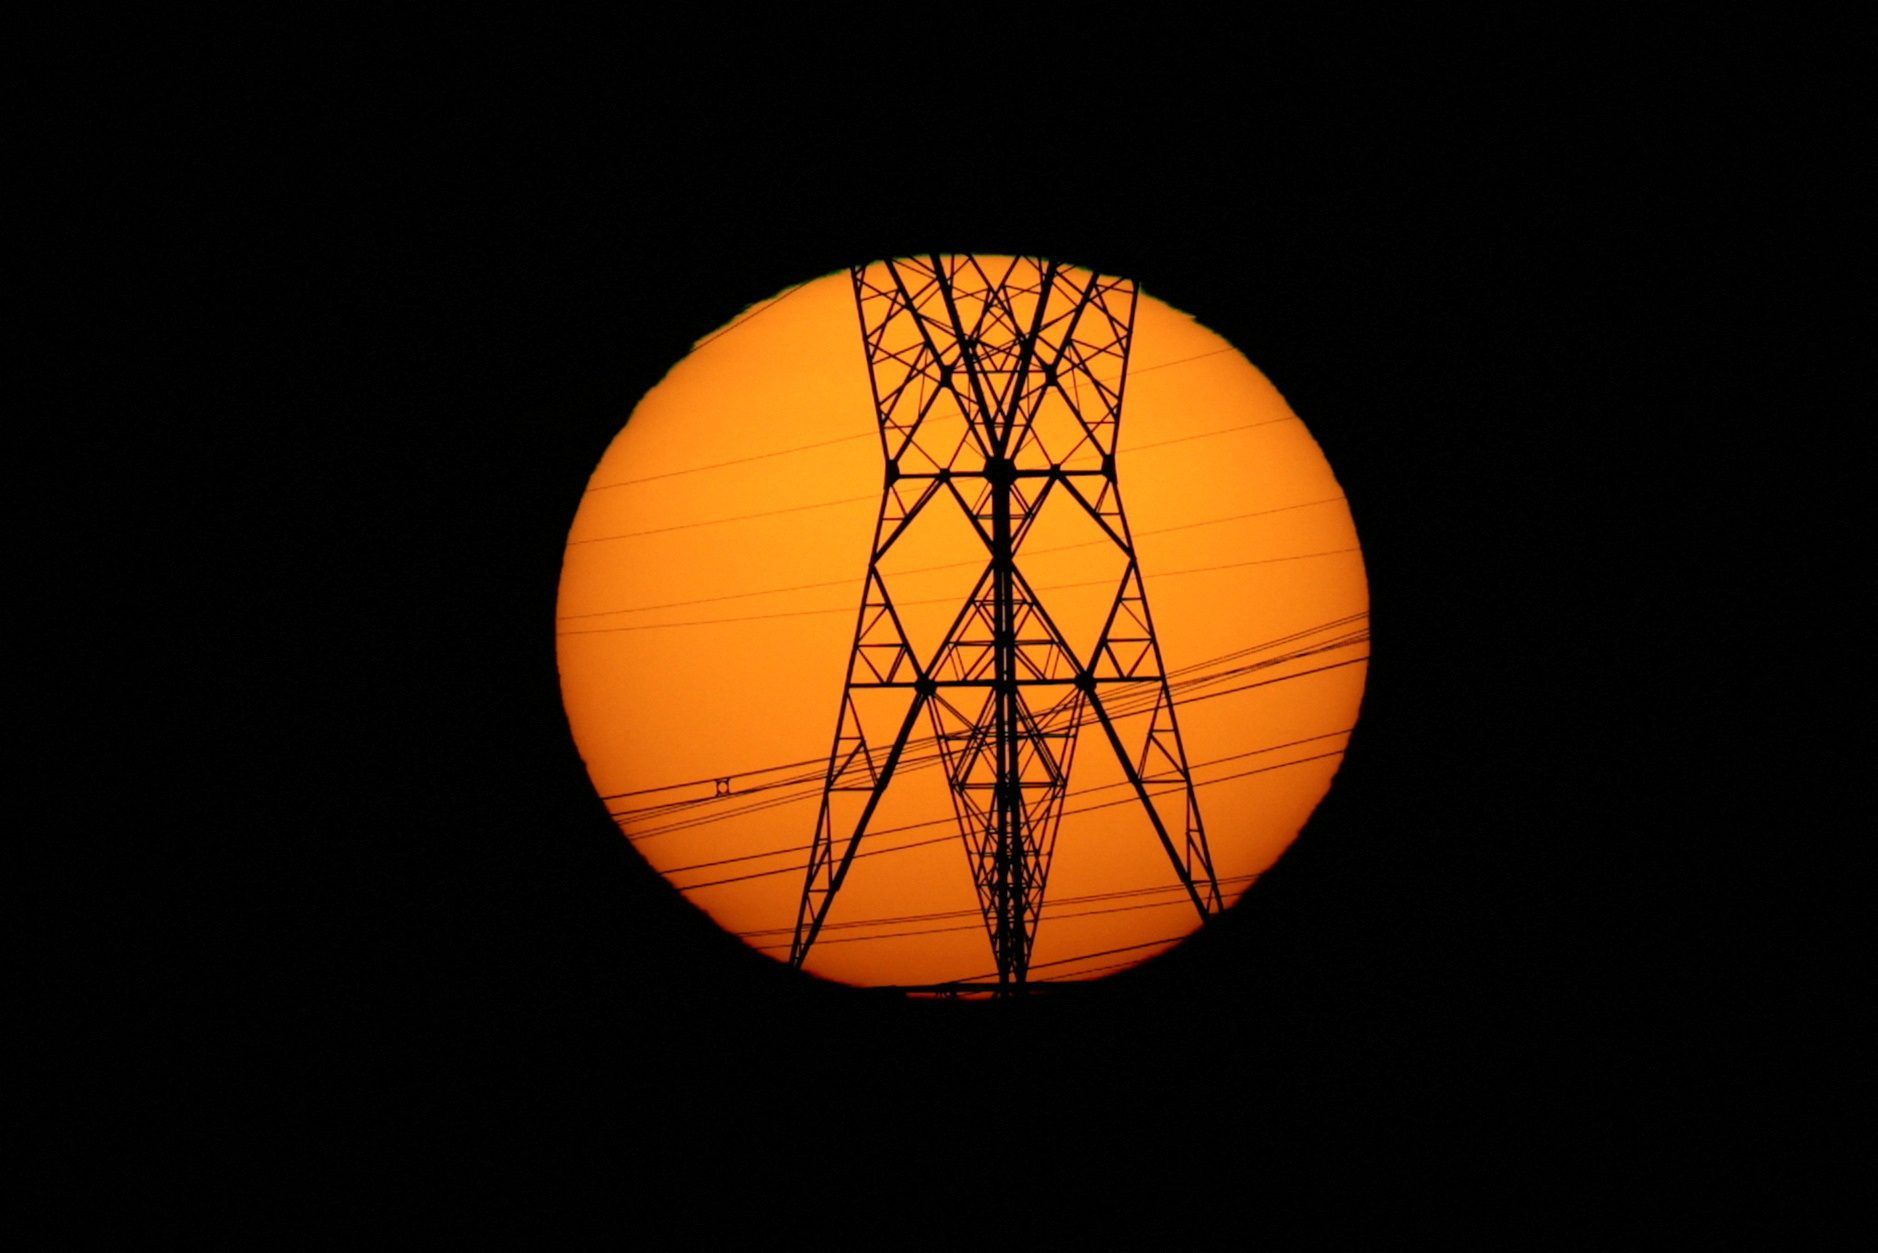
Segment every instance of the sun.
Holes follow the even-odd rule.
[[[596,789],[631,846],[693,903],[756,950],[787,961],[817,850],[818,818],[853,718],[851,683],[880,582],[892,584],[893,640],[909,666],[937,664],[968,603],[987,594],[990,480],[982,469],[969,492],[940,474],[919,481],[947,490],[881,554],[882,519],[903,516],[917,451],[882,437],[880,379],[919,350],[863,337],[870,291],[890,299],[895,268],[883,263],[801,282],[706,335],[637,406],[595,469],[570,527],[557,602],[557,656],[569,726]],[[1368,659],[1368,590],[1356,532],[1335,476],[1305,425],[1246,357],[1196,320],[1122,280],[1036,259],[982,256],[904,262],[904,273],[978,275],[981,290],[1100,292],[1131,315],[1086,351],[1093,365],[1058,389],[1066,403],[1120,396],[1110,472],[1119,496],[1109,515],[1073,498],[1068,476],[1049,503],[1036,504],[1041,476],[1012,498],[1031,503],[1011,573],[1069,655],[1102,651],[1132,554],[1206,847],[1220,904],[1237,902],[1293,841],[1332,783],[1358,716]],[[938,693],[915,719],[802,964],[809,973],[848,984],[922,986],[993,977],[998,969],[969,837],[974,811],[962,764],[972,710]],[[1057,688],[1055,834],[1027,963],[1031,982],[1097,979],[1163,952],[1203,925],[1188,878],[1141,798],[1147,766],[1109,742],[1088,701]],[[1116,719],[1148,720],[1158,681],[1109,698]],[[1095,466],[1101,450],[1078,434],[1043,434],[1037,436]],[[872,732],[865,766],[878,772],[893,736]],[[1126,548],[1110,533],[1107,518],[1125,518]]]

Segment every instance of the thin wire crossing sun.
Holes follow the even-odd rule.
[[[569,533],[557,610],[558,654],[569,723],[597,790],[624,836],[672,885],[752,947],[824,979],[938,995],[1003,995],[1102,978],[1169,949],[1237,901],[1295,838],[1335,776],[1360,706],[1368,652],[1367,582],[1350,513],[1320,449],[1271,384],[1216,334],[1122,278],[1037,258],[960,255],[883,260],[788,288],[705,337],[637,407],[596,469]]]

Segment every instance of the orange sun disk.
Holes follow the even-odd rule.
[[[640,402],[595,469],[570,529],[557,604],[557,656],[569,726],[595,786],[633,847],[687,898],[758,951],[787,960],[881,497],[882,453],[851,277],[843,272],[793,287],[705,338]],[[1235,902],[1283,852],[1329,788],[1358,715],[1366,671],[1368,591],[1355,526],[1316,441],[1271,384],[1221,337],[1145,293],[1137,302],[1116,470],[1165,667],[1178,686],[1180,726],[1223,898]],[[996,968],[940,769],[913,759],[887,792],[804,969],[856,985],[917,985],[993,975]],[[1196,930],[1201,921],[1105,742],[1087,735],[1075,758],[1031,963],[1032,980],[1095,978],[1143,962]],[[1040,515],[1019,560],[1072,639],[1114,598],[1114,547],[1091,541],[1094,524],[1070,512]],[[896,578],[927,593],[910,598],[907,631],[919,646],[938,637],[984,565],[984,547],[963,521],[934,525],[896,554]]]

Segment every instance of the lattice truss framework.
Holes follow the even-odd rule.
[[[791,949],[792,964],[805,961],[922,717],[930,722],[1002,984],[1025,982],[1080,727],[1097,725],[1202,918],[1221,909],[1220,894],[1116,476],[1116,446],[1137,293],[1133,284],[1035,258],[932,257],[855,266],[852,275],[885,461],[883,497]],[[1074,649],[1019,564],[1024,541],[1052,495],[1074,501],[1120,556],[1120,574],[1094,644]],[[887,558],[916,522],[946,507],[958,509],[984,547],[987,563],[936,647],[920,657],[910,639]],[[1150,714],[1125,718],[1111,708],[1120,695],[1143,696],[1155,692]]]

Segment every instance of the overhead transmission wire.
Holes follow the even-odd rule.
[[[877,837],[945,826],[952,829],[945,835],[856,852],[855,859],[882,855],[949,842],[957,837],[954,815],[940,818],[877,829],[866,834]],[[669,875],[743,862],[809,852],[813,845],[796,845],[661,869],[661,873]],[[1341,756],[1346,749],[1339,749],[1192,783],[1195,789]],[[807,868],[803,864],[741,874],[699,883],[676,885],[681,891],[726,885],[747,880],[799,872]],[[1346,728],[1258,750],[1251,750],[1193,764],[1189,769],[1199,769],[1236,759],[1276,751],[1314,740],[1349,734],[1354,728]],[[1063,809],[1060,817],[1137,803],[1137,797],[1126,798]],[[1109,783],[1070,791],[1065,795],[1081,796],[1130,784]],[[1359,658],[1318,669],[1332,669],[1366,659]],[[1309,671],[1267,682],[1279,682],[1319,671]],[[714,822],[742,814],[717,816],[707,821]],[[802,795],[777,804],[810,798]],[[707,825],[705,820],[686,825]]]
[[[1076,963],[1098,957],[1133,951],[1177,942],[1185,938],[1183,934],[1111,948],[1065,958],[1030,964],[1026,970],[1034,970]],[[992,971],[944,981],[944,983],[966,983],[998,978],[998,971]]]
[[[1366,628],[1353,627],[1368,615],[1359,613],[1175,668],[1165,674],[1171,694],[1209,685],[1253,671],[1364,641],[1369,637]],[[1254,662],[1225,669],[1210,669],[1285,645],[1296,643],[1339,627],[1352,627],[1343,634]],[[1122,715],[1151,705],[1157,697],[1155,690],[1144,688],[1137,692],[1125,693],[1108,703],[1111,713]],[[730,778],[771,773],[803,764],[826,764],[825,756],[691,782],[699,784]],[[925,737],[909,741],[909,747],[918,748],[937,743],[936,737]],[[702,803],[721,798],[713,796],[672,803]],[[653,790],[670,790],[692,784],[676,784]],[[728,794],[735,795],[754,789],[739,789]],[[1078,726],[1091,724],[1086,717]],[[612,794],[609,799],[629,794]]]
[[[730,856],[680,866],[663,868],[661,873],[676,874],[809,852],[813,845],[801,844]],[[1258,768],[1212,779],[1193,782],[1196,788],[1338,756],[1345,750],[1338,749],[1330,752],[1291,760],[1275,766]],[[709,825],[732,817],[746,816],[762,809],[780,808],[806,800],[817,799],[820,790],[819,786],[814,792],[788,797],[742,811],[734,815],[723,815],[681,825],[687,829],[697,826]],[[1340,735],[1348,735],[1351,729],[1347,728],[1278,746],[1195,763],[1190,769],[1201,769],[1234,758],[1278,751],[1285,747],[1293,747],[1308,740],[1325,739]],[[941,818],[886,828],[879,828],[866,833],[873,836],[901,833],[938,826],[952,826],[956,818],[949,816]],[[1131,786],[1126,780],[1070,790],[1065,796],[1084,796],[1095,792]],[[1134,803],[1136,798],[1128,797],[1119,801],[1083,806],[1062,811],[1064,816]],[[936,763],[936,759],[922,763],[924,768]],[[922,846],[916,843],[896,847],[908,848]],[[704,884],[682,886],[711,886]]]
[[[871,831],[867,834],[876,837],[944,826],[951,828],[946,834],[855,852],[854,859],[887,855],[950,842],[958,838],[954,817],[950,816]],[[1238,772],[1213,779],[1194,781],[1193,788],[1199,788],[1342,756],[1345,749],[1338,750]],[[735,875],[697,883],[673,885],[683,892],[787,874],[797,874],[808,868],[805,863]],[[1064,809],[1061,817],[1138,803],[1138,798],[1126,797],[1118,800]],[[808,851],[810,845],[793,847],[723,860],[729,862],[790,855]],[[700,863],[685,867],[666,868],[660,872],[668,875],[706,868],[717,863]],[[1082,795],[1099,788],[1073,790],[1069,795]]]
[[[1131,379],[1137,375],[1155,371],[1235,351],[1230,345],[1221,348],[1179,359],[1159,363],[1155,365],[1128,370],[1124,378]]]
[[[732,809],[668,822],[652,830],[627,834],[635,845],[649,839],[782,807],[819,796],[826,776],[826,759],[816,759],[822,769],[729,793],[683,800],[610,813],[615,820],[655,820],[689,808],[710,805],[714,801],[784,788],[796,789],[789,794],[741,805]],[[913,773],[940,763],[944,753],[933,751],[939,740],[931,736],[908,742],[914,755],[903,758],[897,772]],[[1187,698],[1188,704],[1290,678],[1303,677],[1366,659],[1358,658],[1268,681]],[[1148,711],[1153,705],[1146,696],[1132,703],[1117,701],[1109,711],[1111,717],[1125,717]],[[1207,676],[1205,682],[1216,683],[1252,669],[1267,668],[1264,664],[1238,669],[1222,678]],[[1093,715],[1086,713],[1073,725],[1063,729],[1077,731],[1097,721]],[[1328,652],[1360,641],[1354,639],[1316,649],[1312,653]],[[1280,664],[1298,657],[1286,656],[1271,663]]]
[[[797,790],[786,797],[774,797],[741,806],[730,812],[708,813],[641,832],[627,833],[627,840],[637,843],[697,827],[709,827],[736,817],[744,817],[819,797],[823,791],[824,769],[813,773],[768,783],[761,783],[737,793],[728,793],[734,797],[743,797],[783,787],[790,787]],[[895,774],[911,774],[939,764],[945,756],[941,751],[931,751],[937,742],[936,736],[925,736],[920,740],[911,740],[906,747],[915,750],[911,756],[903,755]],[[693,800],[675,800],[661,806],[647,806],[641,810],[627,810],[612,813],[613,819],[655,819],[692,806],[701,806],[724,797],[700,797]],[[1335,731],[1271,746],[1270,750],[1256,750],[1230,754],[1226,757],[1214,757],[1203,763],[1194,763],[1194,768],[1204,765],[1218,765],[1222,762],[1280,748],[1293,748],[1298,744],[1334,735],[1345,735],[1346,731]],[[1134,714],[1141,714],[1151,708],[1149,701],[1139,701],[1129,706],[1118,703],[1107,711],[1111,718],[1128,718]],[[1086,715],[1065,729],[1065,731],[1081,731],[1098,720],[1095,716]],[[1287,674],[1282,678],[1298,678],[1329,669],[1337,669],[1337,665],[1350,665],[1350,661],[1340,661],[1331,667],[1320,667],[1296,674]],[[1228,695],[1228,693],[1209,693],[1200,697],[1189,697],[1189,704],[1210,699],[1215,695]],[[769,853],[753,853],[752,857],[776,857],[777,850]],[[781,849],[781,851],[801,851],[809,845],[803,845],[797,849]],[[1117,787],[1117,783],[1104,783],[1104,787]],[[1229,691],[1243,691],[1243,688],[1233,688]],[[1361,661],[1366,657],[1356,657],[1355,661]]]
[[[756,871],[698,883],[673,885],[682,893],[786,874],[799,874],[808,869],[808,863],[772,869]],[[1193,781],[1194,789],[1341,756],[1344,750],[1338,750],[1239,772],[1213,779]],[[944,835],[854,852],[848,861],[903,852],[953,841],[959,838],[955,828]],[[886,828],[866,833],[876,837],[938,826],[954,826],[956,818],[948,817]],[[1138,804],[1138,797],[1126,797],[1119,800],[1061,810],[1063,817],[1124,805]],[[666,875],[681,873],[687,868],[665,868],[660,873]],[[765,856],[779,856],[805,848],[772,851]],[[1080,795],[1092,789],[1072,791],[1069,795]]]
[[[812,845],[793,845],[782,848],[732,856],[681,866],[664,868],[661,873],[672,874],[811,851]],[[1350,734],[1354,728],[1344,728],[1277,745],[1242,752],[1191,764],[1190,771],[1249,756],[1261,755],[1306,743]],[[1069,790],[1064,796],[1083,796],[1096,792],[1134,786],[1127,781],[1123,780]],[[955,823],[953,816],[910,825],[871,831],[870,836]],[[1110,802],[1064,810],[1062,814],[1089,812],[1119,804],[1135,803],[1131,796],[1119,802]],[[1277,768],[1271,767],[1194,783],[1197,787]],[[1280,764],[1284,766],[1301,764],[1338,755],[1343,749]]]
[[[840,444],[879,437],[876,430],[867,430],[848,435],[806,443],[732,459],[627,479],[612,483],[588,486],[587,492],[603,491],[765,460]],[[694,354],[716,339],[742,326],[799,290],[805,284],[798,284],[761,308],[729,325],[693,346]],[[1235,351],[1229,346],[1193,356],[1128,370],[1127,378]],[[1254,423],[1210,433],[1223,434],[1265,423]],[[1122,450],[1134,451],[1157,444]],[[1285,418],[1268,421],[1286,421],[1295,419]],[[1203,436],[1186,436],[1183,440]],[[1163,443],[1180,442],[1172,439]]]
[[[824,936],[822,944],[874,942],[977,930],[983,925],[980,910],[964,909],[830,923],[827,931],[866,930],[868,935]],[[1187,898],[1176,895],[1166,901],[1114,905],[1109,902],[1184,892],[1182,884],[1171,884],[1087,894],[1045,902],[1040,913],[1056,923],[1126,912],[1185,906]],[[1073,964],[1099,957],[1172,942],[1179,936],[1038,963],[1032,969]],[[1195,769],[1351,732],[1351,727],[1279,745],[1232,754],[1193,765]],[[951,842],[958,836],[955,829],[938,837],[855,853],[856,859]],[[1197,787],[1340,755],[1340,750],[1193,783]],[[794,865],[702,884],[684,885],[680,890],[801,872],[805,866]],[[952,826],[954,818],[948,817],[927,822],[885,829],[872,834],[881,835],[936,825]],[[1137,803],[1134,797],[1064,810],[1063,815]],[[768,928],[736,933],[746,940],[789,933],[793,928]],[[1262,871],[1219,879],[1220,886],[1230,887],[1260,878]],[[922,924],[971,918],[980,915],[979,924],[929,927]],[[1072,796],[1130,785],[1123,781],[1070,792]],[[752,944],[758,951],[785,947],[785,941]],[[1089,974],[1134,964],[1124,961],[1082,972]],[[704,863],[690,867],[668,868],[664,873],[671,874],[715,864]],[[751,856],[777,856],[805,849],[792,849]],[[1071,909],[1086,904],[1098,906],[1092,909]]]
[[[725,812],[707,814],[671,822],[647,832],[629,833],[627,839],[636,844],[651,838],[727,821],[817,798],[823,789],[825,770],[754,787],[736,796],[782,788],[796,789],[786,796],[766,799]],[[913,757],[903,756],[895,774],[912,774],[940,764],[945,754],[931,750],[935,737],[927,737],[922,741],[909,743],[915,750]],[[713,797],[611,814],[616,820],[657,818],[694,805],[706,805],[718,797]],[[1348,733],[1349,727],[1338,731],[1317,734],[1267,748],[1237,753],[1193,764],[1196,768]],[[1144,701],[1131,708],[1118,707],[1109,711],[1112,719],[1147,712],[1152,706]],[[728,859],[724,861],[748,860],[793,851],[804,851],[808,846],[794,847]],[[1098,720],[1087,714],[1064,731],[1078,731]],[[1104,788],[1126,785],[1115,783],[1100,785]],[[1314,670],[1300,673],[1297,677],[1319,672]],[[716,861],[700,865],[724,864]],[[699,865],[679,869],[697,869]]]
[[[828,580],[618,609],[559,615],[560,621],[636,613],[831,587],[852,587],[855,579]],[[1295,504],[1245,512],[1132,532],[1135,538],[1193,529],[1335,503],[1345,498],[1341,495]],[[1032,557],[1113,544],[1113,540],[1105,536],[1097,539],[1028,550],[1021,555]],[[945,570],[983,566],[982,557],[895,571],[895,578]],[[746,619],[731,618],[720,621],[737,621]]]
[[[863,432],[800,445],[789,448],[670,471],[636,477],[609,484],[590,486],[588,492],[611,490],[650,482],[770,459],[779,456],[875,437],[876,431]]]
[[[978,909],[954,911],[959,917],[978,918],[977,924],[923,928],[915,930],[900,930],[863,935],[830,938],[825,933],[831,928],[824,926],[818,944],[839,944],[910,938],[925,935],[981,930],[983,923],[982,914]],[[1070,912],[1053,912],[1052,907],[1064,903],[1046,901],[1038,911],[1039,918],[1058,923],[1119,913],[1176,907],[1191,907],[1190,900],[1185,895],[1170,900]],[[789,940],[752,944],[758,950],[789,947]],[[1175,885],[1153,889],[1157,892],[1185,893],[1184,885]],[[1244,875],[1220,881],[1223,886],[1229,882],[1250,881],[1258,875]],[[868,920],[861,920],[848,924],[855,927],[888,925]]]
[[[1331,620],[1169,670],[1166,676],[1171,680],[1226,661],[1234,660],[1360,621],[1368,616],[1365,610]],[[825,765],[828,759],[826,753],[814,757],[778,764],[721,772],[675,783],[656,785],[603,794],[601,800],[613,800],[714,784],[724,780],[761,775],[808,765]],[[714,795],[681,802],[685,804],[704,803],[724,797]],[[739,795],[744,793],[740,790],[726,795]],[[937,742],[931,736],[926,742]]]
[[[616,535],[570,539],[568,546],[627,539],[803,512],[879,499],[877,493],[865,494],[737,515],[625,532]],[[824,610],[783,611],[766,614],[692,621],[580,629],[558,632],[563,635],[590,634],[709,625],[718,623],[763,620],[850,612],[852,607],[832,607]],[[726,467],[874,436],[876,432],[869,431],[771,452],[623,481],[588,490],[602,490]],[[843,579],[648,606],[564,616],[563,620],[638,612],[825,587],[851,585],[852,581]],[[1121,452],[1134,452],[1296,420],[1294,414],[1282,418],[1262,420],[1125,448]],[[1145,535],[1188,529],[1330,503],[1343,498],[1338,496],[1321,500],[1244,513],[1139,532]],[[1141,369],[1131,373],[1141,373],[1186,363],[1233,350],[1226,348]],[[1342,554],[1356,549],[1342,549],[1320,554],[1302,554],[1242,563],[1246,565]],[[1036,550],[1030,555],[1039,555],[1101,544],[1103,539]],[[905,574],[922,573],[977,564],[974,560],[927,567],[901,572]],[[752,314],[717,333],[721,336],[757,315]],[[799,285],[764,307],[768,308],[800,289]],[[1166,575],[1191,573],[1187,571],[1169,571]]]
[[[879,492],[864,495],[832,499],[748,514],[706,519],[660,527],[639,529],[611,535],[568,539],[568,545],[608,542],[757,519],[787,513],[808,511],[880,499]],[[1131,453],[1298,420],[1294,415],[1282,418],[1261,420],[1120,449],[1120,453]],[[780,452],[754,455],[738,461],[694,468],[701,470],[784,455]],[[653,476],[635,482],[650,481],[651,477],[672,477],[688,470]],[[872,437],[873,432],[867,432],[847,439]],[[627,481],[607,486],[628,486]],[[803,445],[803,449],[823,445]],[[831,440],[823,444],[843,441]]]
[[[1360,612],[1169,670],[1166,677],[1171,694],[1211,685],[1248,673],[1367,640],[1367,630],[1358,629],[1253,663],[1221,670],[1213,668],[1362,621],[1368,615]],[[825,771],[819,769],[809,774],[735,789],[728,788],[730,778],[761,776],[812,765],[826,768],[826,755],[788,763],[706,777],[685,782],[604,795],[602,799],[615,800],[709,784],[725,786],[724,792],[613,812],[615,818],[646,818],[681,809],[786,786],[820,782]],[[1149,707],[1159,697],[1157,692],[1145,689],[1137,693],[1125,693],[1107,706],[1113,716],[1125,716]],[[936,735],[910,740],[907,746],[918,754],[937,746]],[[724,818],[769,807],[776,802],[765,802],[758,806],[741,807]],[[646,839],[677,826],[634,835],[634,839]],[[1073,729],[1092,724],[1093,718],[1086,715]]]
[[[792,513],[802,512],[871,500],[878,501],[878,492],[867,494],[743,514],[646,529],[610,536],[603,536],[567,540],[569,546],[617,540],[752,520]]]
[[[964,908],[870,919],[829,921],[822,929],[824,934],[844,930],[889,925],[916,924],[982,916],[979,907]],[[1045,909],[1084,904],[1103,904],[1107,902],[1159,894],[1184,893],[1184,885],[1174,883],[1157,886],[1111,890],[1059,898],[1045,903]],[[736,932],[737,937],[748,939],[792,934],[793,926],[781,926]],[[1261,871],[1219,879],[1221,885],[1248,882],[1261,876]],[[1178,903],[1188,903],[1184,897]]]
[[[827,608],[775,611],[761,614],[739,615],[682,621],[582,628],[560,631],[556,635],[602,634],[738,623],[798,617],[853,614],[854,605]],[[1357,553],[1361,551],[1357,545],[1333,550],[1245,560],[1184,569],[1157,571],[1152,578],[1157,582],[1169,578],[1263,565]],[[1036,592],[1053,591],[1114,584],[1114,578],[1034,585],[1029,589]],[[957,602],[957,598],[949,596],[898,600],[893,603],[898,608]],[[842,580],[843,585],[852,585],[852,580]]]
[[[694,354],[716,340],[739,328],[779,305],[807,285],[811,280],[802,280],[766,302],[760,307],[750,311],[737,319],[695,343],[691,351]]]

